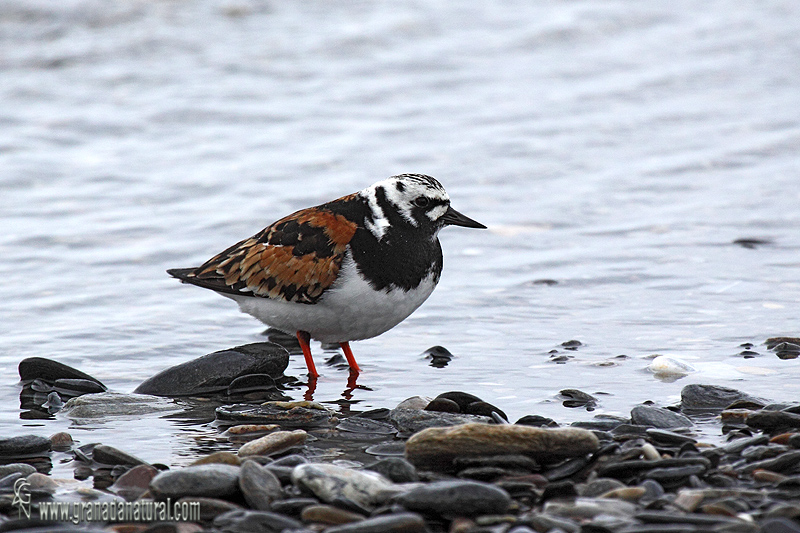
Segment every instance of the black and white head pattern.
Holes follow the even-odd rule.
[[[419,174],[401,174],[382,180],[363,190],[359,193],[367,202],[370,211],[366,221],[366,226],[376,239],[381,240],[391,225],[399,222],[408,225],[435,236],[444,224],[438,220],[447,212],[450,202],[449,196],[439,182],[431,176]]]

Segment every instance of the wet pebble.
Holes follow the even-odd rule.
[[[654,428],[669,429],[676,428],[689,427],[694,424],[688,417],[663,408],[652,406],[640,405],[633,408],[631,412],[631,419],[634,424],[648,426]]]
[[[402,483],[419,481],[419,477],[415,467],[405,459],[400,457],[388,457],[366,466],[364,469],[379,473],[394,483]]]
[[[109,392],[94,394],[89,394],[70,399],[65,405],[61,413],[73,420],[95,419],[106,419],[116,417],[128,417],[163,412],[179,411],[180,407],[168,400],[144,394],[129,394]]]
[[[100,444],[94,447],[92,456],[94,461],[107,465],[135,465],[146,464],[146,462],[136,457],[114,447]]]
[[[158,470],[149,465],[139,465],[132,468],[120,476],[109,489],[123,498],[127,501],[134,501],[147,491],[150,483],[154,477],[158,474]]]
[[[748,426],[764,431],[772,431],[788,429],[800,428],[800,415],[783,411],[760,410],[749,414],[746,418],[746,422]]]
[[[234,510],[218,515],[213,521],[215,528],[224,531],[240,533],[246,533],[281,532],[285,530],[303,530],[303,524],[297,520],[271,512],[246,510]]]
[[[306,441],[308,434],[303,430],[300,429],[292,431],[278,431],[264,436],[249,442],[240,447],[237,453],[241,457],[245,457],[253,455],[269,455],[285,451],[295,446],[302,445]]]
[[[292,473],[292,480],[295,485],[309,491],[321,500],[327,503],[331,503],[341,500],[348,500],[364,508],[370,508],[383,503],[389,498],[407,489],[395,484],[376,472],[355,470],[330,464],[315,464],[307,463],[295,467]]]
[[[513,455],[520,454],[534,457],[544,455],[550,458],[581,456],[595,451],[600,445],[596,436],[588,431],[576,428],[555,428],[551,429],[512,425],[466,424],[448,428],[429,428],[414,435],[406,443],[406,457],[413,464],[419,468],[441,469],[448,470],[452,468],[454,458],[487,455]]]
[[[396,513],[383,516],[378,516],[361,521],[344,525],[332,527],[325,529],[325,533],[422,533],[427,531],[424,519],[419,515],[415,513]]]
[[[4,478],[9,475],[14,473],[18,473],[24,476],[26,476],[32,473],[36,472],[36,468],[35,468],[29,464],[23,463],[9,463],[11,464],[1,465],[0,468],[0,479]]]
[[[469,423],[479,423],[488,424],[493,421],[488,417],[475,415],[407,409],[393,409],[389,416],[389,421],[402,433],[407,435],[416,433],[428,428],[457,426]]]
[[[751,401],[765,406],[767,402],[762,399],[751,396],[741,391],[731,388],[713,385],[695,384],[691,384],[684,387],[681,391],[681,406],[683,410],[723,409],[734,402],[740,400]]]
[[[329,505],[310,505],[303,509],[301,515],[301,520],[306,523],[311,522],[323,524],[334,525],[345,524],[364,520],[364,516],[353,512],[348,511]]]
[[[498,514],[503,513],[510,507],[511,499],[507,492],[491,484],[465,480],[463,481],[441,481],[422,485],[399,496],[396,501],[406,509],[419,512],[436,514],[443,517],[466,516],[475,516],[485,514]]]
[[[264,511],[270,510],[272,502],[276,500],[282,499],[284,495],[281,484],[277,477],[268,469],[251,460],[248,460],[243,462],[239,471],[239,486],[245,500],[251,508]]]
[[[62,379],[73,379],[90,381],[100,386],[104,391],[107,388],[97,379],[81,371],[59,362],[45,358],[39,357],[32,357],[21,360],[18,366],[19,376],[23,382],[41,379],[53,383],[57,380]]]
[[[289,354],[282,346],[272,343],[264,342],[250,344],[212,353],[164,370],[145,381],[135,389],[135,393],[169,397],[192,396],[225,392],[237,377],[253,374],[266,374],[273,377],[281,376],[289,363]]]
[[[209,464],[207,465],[190,466],[179,469],[159,473],[150,483],[150,490],[157,498],[162,499],[170,498],[176,500],[185,496],[218,497],[223,498],[233,496],[239,492],[239,467],[228,465]]]
[[[340,421],[336,428],[340,431],[372,435],[392,435],[397,433],[397,429],[392,425],[386,422],[357,416],[353,416]]]
[[[192,462],[191,465],[212,464],[226,464],[235,466],[239,466],[241,463],[239,456],[234,453],[226,451],[218,451],[206,456],[204,456]]]
[[[241,422],[251,424],[277,424],[284,428],[304,428],[326,426],[331,422],[332,413],[320,405],[309,402],[275,402],[265,402],[261,405],[239,404],[218,407],[215,411],[217,419],[225,421]]]

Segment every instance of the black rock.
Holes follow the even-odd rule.
[[[656,481],[666,488],[672,488],[683,484],[687,478],[705,473],[707,469],[705,465],[699,464],[693,464],[689,465],[664,468],[657,468],[650,470],[645,474],[645,478]]]
[[[32,357],[21,360],[18,367],[20,377],[22,381],[30,381],[38,378],[50,382],[54,382],[60,379],[74,379],[91,381],[101,386],[105,390],[105,386],[97,379],[87,374],[62,363],[41,357]]]
[[[726,453],[736,454],[740,453],[745,449],[751,446],[765,444],[769,442],[769,438],[765,435],[757,435],[759,436],[739,438],[733,440],[721,447],[722,450]]]
[[[425,358],[430,360],[430,366],[437,368],[444,368],[449,364],[453,357],[452,353],[442,346],[433,346],[427,350],[422,354]]]
[[[622,480],[636,476],[640,473],[659,468],[662,469],[695,465],[701,465],[705,471],[711,468],[711,461],[705,457],[699,456],[697,457],[688,457],[663,459],[651,461],[647,460],[638,460],[622,461],[614,463],[608,463],[598,467],[597,471],[598,475]]]
[[[742,468],[745,473],[751,473],[755,470],[760,469],[768,470],[773,472],[782,473],[792,472],[790,471],[800,463],[800,450],[794,450],[782,454],[774,458],[753,462]]]
[[[656,428],[646,430],[647,437],[652,441],[658,444],[667,445],[682,445],[686,443],[690,443],[695,444],[697,440],[689,436],[674,432]]]
[[[462,412],[461,408],[458,403],[452,400],[445,398],[435,398],[426,406],[424,410],[429,411],[443,412],[458,413]]]
[[[220,515],[215,518],[213,522],[214,526],[220,530],[241,533],[279,533],[287,529],[292,530],[299,530],[303,529],[303,524],[298,521],[272,512],[243,510],[235,510]]]
[[[396,483],[414,482],[419,480],[416,468],[409,462],[403,458],[399,457],[388,457],[365,467],[365,469],[376,472]]]
[[[467,408],[471,403],[483,401],[480,398],[471,394],[459,391],[452,391],[438,395],[435,399],[443,398],[455,402],[459,407],[461,413],[467,413]]]
[[[247,374],[236,378],[228,385],[226,393],[229,396],[245,394],[255,392],[259,392],[275,390],[277,388],[273,377],[267,374]]]
[[[140,384],[134,393],[173,397],[219,393],[226,391],[229,385],[238,377],[250,374],[267,374],[273,377],[281,376],[289,363],[289,353],[282,347],[273,343],[264,342],[240,346],[227,350],[212,353],[176,366],[164,370]]]
[[[723,409],[735,401],[740,400],[753,401],[764,405],[769,402],[760,398],[754,397],[735,389],[713,385],[691,384],[684,387],[681,392],[681,406],[682,410],[718,410]]]
[[[12,437],[0,438],[0,456],[5,457],[13,457],[49,452],[51,449],[51,441],[47,438],[35,435],[24,435]]]
[[[789,429],[800,428],[800,415],[795,414],[783,411],[776,411],[762,410],[749,414],[745,420],[748,426],[765,431],[772,431],[780,429]]]
[[[299,405],[287,409],[284,404],[280,404],[268,402],[260,405],[240,404],[221,406],[214,410],[217,420],[254,424],[278,424],[285,428],[301,428],[325,426],[331,422],[331,413],[325,410],[305,407]]]
[[[565,389],[560,391],[560,394],[568,398],[562,402],[563,406],[571,408],[580,407],[585,407],[588,409],[595,408],[599,400],[591,395],[582,391],[575,389]]]
[[[503,420],[508,421],[508,416],[501,410],[493,405],[483,401],[478,401],[469,404],[465,412],[468,414],[492,417],[494,413],[498,414]]]
[[[491,484],[474,481],[440,481],[423,485],[399,496],[396,501],[408,510],[439,515],[444,517],[465,516],[476,516],[486,514],[500,514],[505,512],[511,504],[511,499],[507,492]]]
[[[360,417],[362,416],[353,416],[340,421],[336,428],[341,431],[366,434],[371,435],[380,435],[385,436],[397,433],[397,429],[392,425],[386,422]]]
[[[536,427],[559,427],[559,424],[557,422],[550,418],[538,415],[526,415],[521,418],[515,422],[515,424],[526,425]]]
[[[578,495],[574,483],[568,480],[566,481],[554,482],[548,483],[543,492],[540,499],[543,502],[553,498],[573,498]]]
[[[247,460],[242,463],[239,473],[239,486],[246,502],[252,509],[264,511],[270,510],[272,501],[283,498],[283,493],[281,483],[275,475],[266,468],[251,460]]]
[[[427,531],[424,519],[419,515],[415,513],[396,513],[387,515],[373,517],[365,520],[328,528],[325,529],[325,533],[422,533]]]
[[[314,498],[303,497],[301,498],[289,498],[272,502],[271,507],[271,511],[284,515],[295,517],[299,517],[305,507],[320,504],[320,501]]]
[[[195,496],[217,498],[226,498],[239,494],[239,484],[238,479],[239,467],[222,464],[204,464],[191,466],[159,473],[150,483],[150,490],[157,499],[171,498],[173,501],[186,496]]]
[[[638,405],[633,408],[631,412],[631,419],[634,424],[643,425],[663,429],[685,427],[689,427],[694,424],[688,417],[660,407],[642,405]]]

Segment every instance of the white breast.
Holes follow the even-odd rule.
[[[433,273],[427,277],[414,289],[407,291],[400,289],[375,291],[361,276],[348,251],[336,282],[316,304],[303,304],[265,298],[224,294],[239,302],[240,309],[273,327],[294,334],[297,330],[308,331],[314,339],[327,343],[336,343],[371,338],[386,332],[406,318],[428,298],[436,286]]]

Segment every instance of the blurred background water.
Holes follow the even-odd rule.
[[[264,340],[263,326],[212,292],[184,286],[165,275],[165,268],[193,266],[289,212],[356,191],[394,173],[416,172],[434,175],[447,187],[455,208],[491,227],[483,232],[451,228],[440,233],[446,261],[442,281],[428,302],[405,322],[383,336],[354,344],[362,388],[346,393],[347,371],[322,365],[320,345],[314,346],[322,373],[314,398],[335,407],[348,395],[353,411],[393,406],[406,397],[463,389],[503,408],[513,420],[525,414],[543,414],[565,423],[603,413],[626,415],[643,400],[672,405],[685,384],[696,382],[730,386],[775,400],[797,400],[800,378],[798,359],[781,360],[763,346],[766,337],[800,334],[797,311],[800,289],[800,9],[794,1],[679,1],[664,3],[617,1],[491,2],[188,0],[5,0],[0,3],[0,348],[0,435],[70,431],[78,441],[111,443],[151,461],[185,463],[215,430],[188,417],[150,417],[77,425],[60,416],[53,420],[20,420],[17,363],[28,356],[48,357],[89,372],[116,391],[128,392],[157,371],[212,351]],[[659,380],[646,370],[654,353],[678,357],[699,371],[674,382]],[[566,387],[603,394],[595,412],[563,408],[557,392]],[[421,354],[432,345],[443,345],[456,356],[445,368],[433,368]],[[293,357],[287,374],[303,375],[302,357]],[[758,357],[744,359],[742,343],[753,343]],[[581,340],[578,350],[565,350],[562,341]],[[754,247],[733,243],[740,239],[758,239]]]

